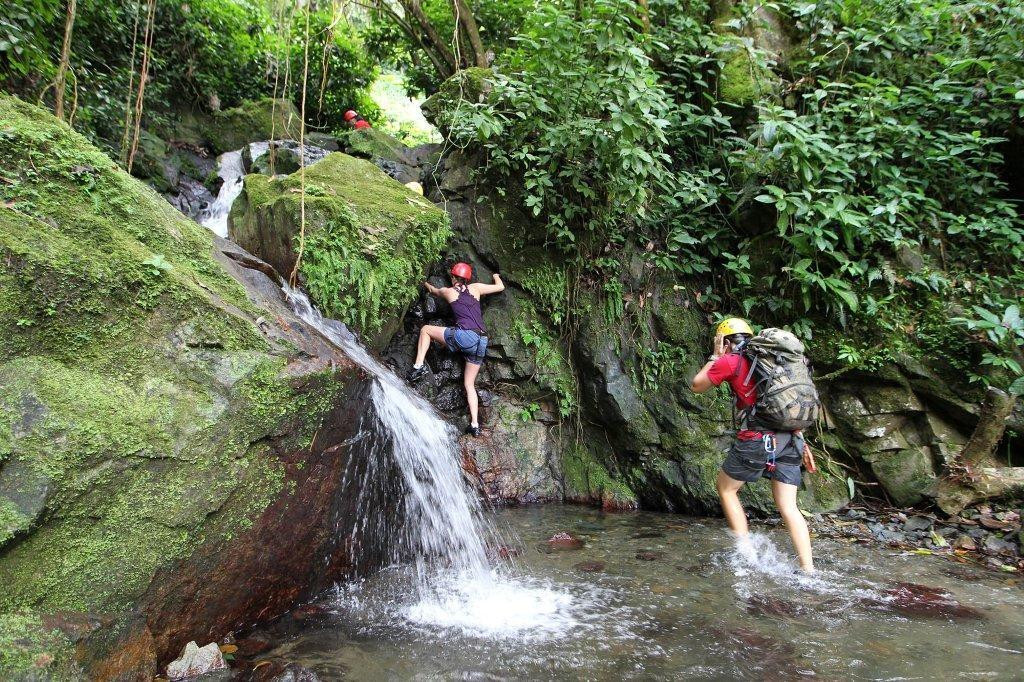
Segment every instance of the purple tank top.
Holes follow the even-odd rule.
[[[458,298],[450,304],[455,318],[455,325],[462,329],[476,331],[482,335],[486,334],[482,320],[482,314],[480,302],[469,292],[468,287],[456,289],[458,293]]]

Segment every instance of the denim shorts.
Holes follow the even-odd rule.
[[[792,433],[776,433],[775,469],[770,471],[768,464],[772,456],[766,449],[763,439],[749,440],[736,440],[730,449],[721,469],[730,477],[739,481],[752,482],[762,477],[799,487],[802,482],[801,466],[802,462],[802,451],[798,449],[798,442],[802,444],[800,440],[793,438]]]
[[[488,339],[474,331],[451,327],[447,327],[444,331],[444,338],[447,346],[450,351],[464,355],[468,363],[480,365],[484,362],[487,347]]]

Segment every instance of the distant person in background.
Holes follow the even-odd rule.
[[[369,128],[372,126],[354,110],[347,110],[343,116],[344,120],[358,130],[359,129]]]
[[[493,274],[493,284],[475,283],[471,282],[473,275],[471,265],[460,261],[450,269],[452,287],[437,288],[427,282],[423,284],[430,294],[443,298],[450,304],[455,320],[454,326],[448,327],[425,325],[420,330],[416,358],[408,379],[414,383],[426,374],[425,358],[432,341],[446,345],[449,350],[465,356],[464,384],[470,415],[470,423],[465,432],[475,436],[480,436],[478,416],[478,398],[475,386],[476,379],[485,358],[488,340],[483,324],[480,300],[483,296],[501,292],[505,287],[499,275]]]

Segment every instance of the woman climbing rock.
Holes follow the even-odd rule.
[[[478,414],[478,398],[475,386],[476,379],[485,357],[488,340],[482,319],[480,299],[484,296],[501,292],[505,288],[499,274],[493,274],[493,284],[472,283],[472,268],[468,263],[458,262],[450,269],[452,287],[437,288],[427,282],[423,284],[430,294],[444,298],[451,306],[456,321],[453,327],[425,325],[421,328],[418,341],[416,359],[407,379],[414,382],[427,373],[424,363],[431,341],[446,345],[451,351],[465,356],[464,384],[470,415],[470,423],[465,432],[477,437],[480,433]]]

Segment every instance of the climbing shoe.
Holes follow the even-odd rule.
[[[481,430],[479,426],[470,425],[466,427],[465,432],[467,434],[476,437],[480,436]]]
[[[427,371],[426,365],[424,364],[419,367],[413,367],[407,375],[407,379],[411,382],[417,381],[425,375]]]

